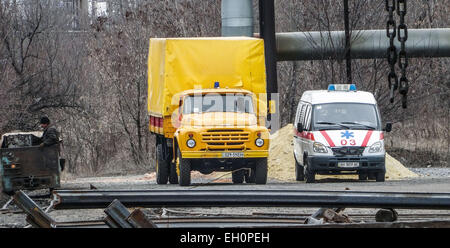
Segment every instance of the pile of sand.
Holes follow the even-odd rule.
[[[295,181],[295,165],[293,151],[293,124],[289,124],[271,135],[269,156],[268,161],[268,177],[283,181]],[[417,177],[418,175],[412,172],[405,167],[398,161],[386,153],[386,180],[394,180],[412,177]],[[316,179],[330,178],[351,179],[358,179],[358,175],[316,175]]]

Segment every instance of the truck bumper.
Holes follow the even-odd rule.
[[[356,171],[357,173],[373,171],[385,171],[385,156],[374,156],[352,157],[346,157],[324,156],[316,156],[314,157],[308,157],[308,165],[311,165],[312,170],[320,174],[339,174],[352,171]],[[342,162],[357,162],[359,166],[351,167],[342,167],[338,164]],[[351,174],[356,174],[355,172]]]
[[[191,159],[198,158],[213,158],[217,159],[248,158],[263,158],[268,157],[268,151],[266,150],[260,150],[256,151],[232,151],[228,152],[222,151],[186,151],[182,152],[182,157]]]

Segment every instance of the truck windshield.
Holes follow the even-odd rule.
[[[378,130],[380,125],[379,124],[378,112],[376,106],[371,104],[349,103],[330,103],[328,104],[318,104],[313,106],[313,130],[345,129],[363,129]]]
[[[206,95],[191,95],[186,97],[184,101],[183,108],[183,113],[186,114],[198,113],[209,112],[225,112],[248,113],[254,113],[252,101],[252,97],[248,95],[238,94],[227,94],[223,95],[217,94],[208,94]]]

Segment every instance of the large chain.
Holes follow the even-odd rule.
[[[390,91],[390,102],[393,103],[394,99],[394,92],[398,87],[398,77],[395,71],[395,65],[397,61],[397,52],[396,48],[394,44],[394,40],[396,36],[396,23],[394,17],[394,12],[396,8],[396,0],[386,0],[386,9],[389,15],[386,27],[387,31],[387,36],[389,39],[390,45],[387,51],[387,60],[390,66],[390,72],[388,75],[388,84]]]
[[[394,103],[394,94],[395,90],[399,89],[399,92],[402,96],[402,107],[406,109],[407,103],[407,96],[409,85],[408,79],[406,77],[406,69],[408,65],[408,60],[406,54],[406,41],[408,37],[407,28],[405,23],[406,7],[406,0],[385,0],[386,5],[386,9],[388,12],[388,19],[386,27],[386,33],[390,43],[387,52],[387,59],[390,67],[390,71],[388,75],[388,84],[390,91],[390,102]],[[394,42],[396,35],[401,46],[400,51],[397,56],[397,49],[394,44]],[[398,61],[401,72],[400,81],[395,71],[395,65]],[[400,17],[400,23],[397,28],[394,16],[394,12],[395,10]]]
[[[402,96],[402,107],[405,108],[407,107],[407,95],[409,87],[409,83],[406,77],[406,69],[408,65],[408,60],[406,54],[405,44],[408,38],[407,26],[405,23],[405,16],[407,11],[406,0],[397,0],[397,13],[400,17],[400,23],[398,27],[398,39],[401,45],[400,51],[398,57],[399,66],[401,71],[401,75],[399,83],[399,92]]]

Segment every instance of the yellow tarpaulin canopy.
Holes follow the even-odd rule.
[[[221,88],[236,88],[249,90],[255,94],[266,107],[266,80],[264,56],[264,44],[262,39],[246,37],[219,37],[215,38],[151,38],[148,61],[148,113],[153,116],[162,117],[171,115],[178,106],[178,99],[172,99],[174,95],[186,90],[202,88],[203,89],[214,88],[214,82],[219,82]],[[260,93],[264,94],[264,97],[260,97]]]

